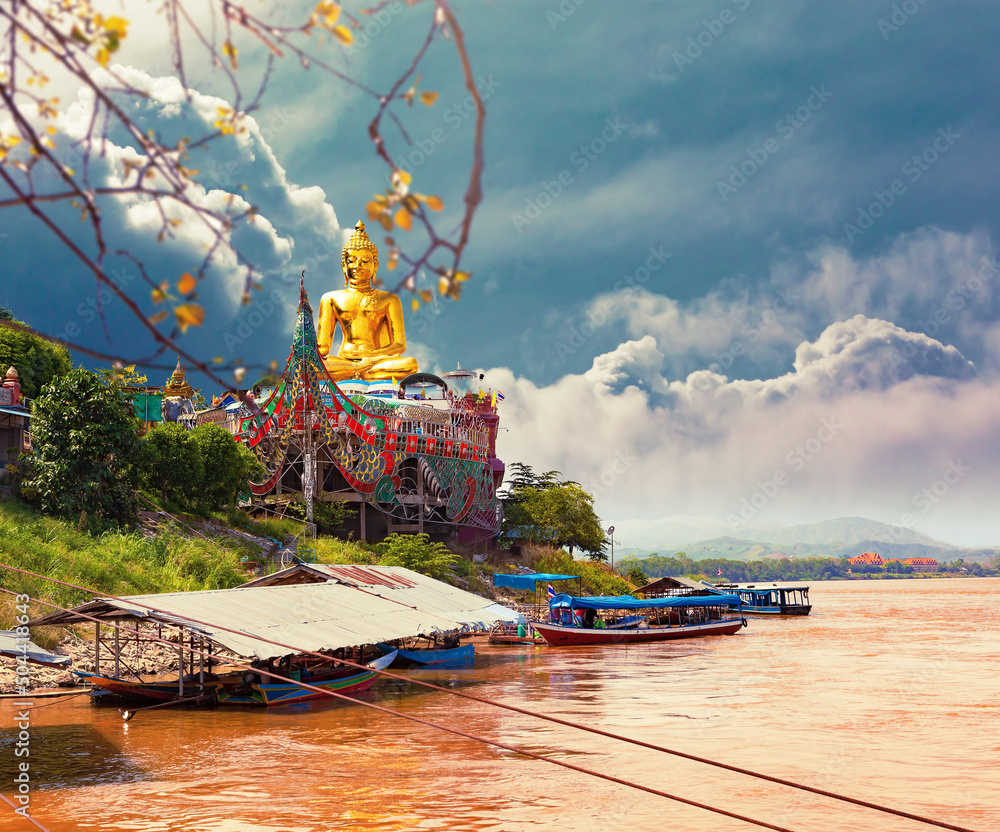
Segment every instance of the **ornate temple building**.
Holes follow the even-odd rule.
[[[359,223],[341,258],[346,288],[322,296],[319,337],[314,325],[312,309],[302,284],[294,337],[286,367],[276,387],[227,422],[235,437],[253,451],[268,473],[262,482],[251,484],[255,501],[278,505],[292,498],[304,500],[311,514],[314,501],[346,501],[357,506],[357,514],[349,528],[361,540],[379,539],[393,532],[426,532],[440,539],[456,538],[467,543],[494,538],[500,528],[501,510],[495,493],[504,476],[504,465],[496,456],[497,396],[471,389],[478,375],[460,369],[443,377],[420,372],[415,360],[404,355],[406,343],[399,297],[372,286],[378,253]],[[333,351],[333,330],[341,330],[342,346]]]

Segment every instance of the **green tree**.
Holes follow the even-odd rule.
[[[591,559],[604,561],[605,534],[600,521],[593,509],[593,496],[574,481],[558,481],[559,471],[549,471],[536,476],[529,465],[514,462],[510,467],[512,477],[502,499],[504,506],[504,525],[502,535],[508,539],[525,539],[535,543],[569,547],[570,555],[578,547],[591,555]]]
[[[33,402],[31,428],[36,453],[30,476],[21,488],[23,496],[35,499],[44,511],[73,519],[85,512],[90,527],[100,529],[108,525],[131,526],[137,520],[137,503],[134,488],[134,468],[138,453],[137,423],[131,401],[121,393],[103,384],[97,375],[82,369],[74,369],[49,383]]]
[[[39,395],[43,387],[55,378],[66,374],[73,368],[69,353],[66,349],[33,335],[4,327],[0,327],[0,376],[4,375],[9,367],[14,366],[18,373],[23,395],[30,398],[34,398]],[[5,320],[20,324],[6,308],[0,306],[0,320]]]
[[[263,479],[264,469],[251,451],[236,441],[226,429],[216,424],[207,424],[195,428],[189,433],[200,452],[203,469],[203,475],[197,491],[196,501],[204,509],[216,509],[235,504],[236,498],[249,481]]]
[[[150,431],[142,440],[138,467],[140,476],[144,484],[160,491],[164,506],[171,500],[190,506],[191,502],[198,494],[205,477],[205,470],[200,446],[191,433],[178,424],[166,424]]]
[[[624,574],[625,579],[630,583],[637,588],[641,587],[650,582],[645,572],[638,566],[631,566]]]
[[[443,543],[431,542],[426,532],[414,535],[393,533],[375,547],[380,555],[379,562],[384,565],[399,566],[436,578],[440,578],[448,574],[450,566],[457,560],[457,556],[450,552]]]

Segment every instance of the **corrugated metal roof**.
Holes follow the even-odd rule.
[[[516,622],[517,614],[486,599],[400,567],[346,567],[364,573],[367,581],[380,579],[392,585],[350,583],[336,579],[323,583],[243,587],[234,589],[131,596],[120,601],[102,598],[80,606],[68,613],[54,612],[31,622],[31,626],[87,621],[72,613],[79,612],[107,620],[133,619],[155,621],[184,627],[246,657],[270,658],[286,655],[290,650],[260,640],[272,639],[305,651],[329,650],[458,629],[485,629],[502,620]],[[152,612],[142,605],[155,607],[163,612]],[[242,631],[232,634],[221,627]]]

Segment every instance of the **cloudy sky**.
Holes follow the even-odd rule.
[[[911,528],[955,544],[1000,544],[995,506],[1000,496],[1000,252],[997,9],[989,0],[851,0],[825,5],[802,0],[682,2],[457,2],[455,6],[487,109],[484,194],[463,266],[473,273],[459,302],[436,302],[408,318],[411,348],[427,370],[480,367],[489,385],[503,391],[501,457],[574,478],[596,494],[598,511],[626,547],[630,520],[694,514],[741,525],[792,524],[855,514]],[[265,287],[251,310],[238,305],[244,264],[222,258],[202,293],[210,320],[185,338],[198,353],[265,363],[286,358],[299,270],[314,297],[342,281],[333,251],[386,179],[366,134],[373,100],[290,61],[280,64],[248,134],[216,143],[199,164],[205,205],[235,195],[260,209],[259,222],[234,232],[265,275]],[[150,347],[119,306],[107,304],[108,333],[93,312],[94,282],[28,216],[6,211],[1,302],[42,331],[59,334],[75,322],[81,344],[136,356]],[[421,86],[441,93],[433,107],[403,108],[413,146],[398,145],[419,189],[444,199],[443,228],[459,220],[473,129],[452,46],[442,41],[424,64]],[[131,82],[150,94],[134,117],[172,136],[207,129],[228,92],[218,74],[196,65],[187,81],[197,94],[186,103],[158,22],[142,4],[128,3],[134,24],[116,59]],[[204,245],[196,231],[159,244],[148,205],[122,204],[105,208],[113,245],[140,253],[165,280],[191,269]],[[392,6],[371,41],[337,64],[379,90],[403,70],[426,28],[417,10]],[[87,98],[65,88],[58,146],[65,152],[84,129]],[[106,156],[109,179],[131,150],[121,142]],[[152,311],[147,291],[123,269],[121,278]],[[241,57],[249,79],[263,60],[250,51]]]

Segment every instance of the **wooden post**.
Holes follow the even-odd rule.
[[[100,676],[100,634],[101,626],[99,622],[97,622],[95,628],[95,673]]]
[[[184,694],[184,682],[183,678],[184,674],[183,636],[183,630],[181,630],[178,644],[179,658],[178,668],[179,670],[179,687],[178,698],[183,698]]]
[[[199,644],[202,651],[199,656],[199,684],[203,686],[204,682],[205,658],[204,654],[205,648],[205,642],[200,639]]]
[[[360,522],[360,536],[361,542],[367,542],[366,529],[366,501],[362,500],[360,504],[359,512]]]
[[[119,636],[120,632],[117,626],[114,630],[114,674],[115,678],[121,678],[120,673],[120,645]]]

